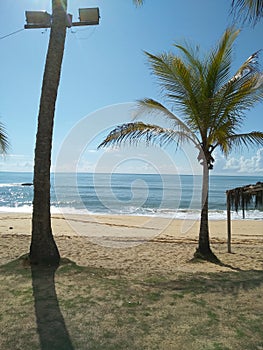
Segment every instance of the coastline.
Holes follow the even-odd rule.
[[[196,272],[206,272],[225,271],[233,268],[245,270],[263,270],[262,250],[263,246],[263,220],[232,220],[232,254],[227,253],[227,239],[226,222],[222,220],[216,221],[210,221],[210,240],[212,248],[224,265],[220,266],[209,263],[193,264],[189,262],[193,255],[198,242],[199,221],[169,219],[153,217],[114,215],[68,215],[66,219],[61,215],[52,214],[52,228],[61,256],[69,258],[79,265],[119,269],[126,274],[139,274],[147,272],[158,272],[162,273],[175,271]],[[28,252],[30,243],[31,229],[31,214],[0,213],[0,266]]]

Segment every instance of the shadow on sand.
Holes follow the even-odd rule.
[[[68,332],[65,323],[63,316],[60,310],[55,287],[55,274],[57,267],[45,267],[35,266],[31,265],[32,284],[36,318],[41,350],[70,350],[74,349]]]

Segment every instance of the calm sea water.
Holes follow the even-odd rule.
[[[51,211],[55,213],[94,214],[141,215],[195,219],[199,217],[200,213],[201,183],[201,176],[182,175],[116,174],[91,174],[87,173],[71,174],[66,173],[62,174],[51,174]],[[33,178],[32,173],[20,173],[0,172],[0,212],[32,212],[33,186],[23,186],[22,183],[31,183]],[[209,197],[210,219],[226,219],[226,190],[262,181],[261,177],[247,176],[211,176]],[[246,213],[246,219],[263,219],[263,210],[254,210],[253,204]],[[233,212],[233,219],[242,219],[242,213]]]

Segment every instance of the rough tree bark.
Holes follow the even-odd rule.
[[[32,264],[58,265],[60,260],[60,255],[52,233],[50,209],[50,177],[51,155],[55,107],[61,71],[66,36],[67,20],[67,0],[52,0],[52,22],[48,49],[43,80],[38,120],[38,127],[36,139],[34,173],[34,189],[31,244],[29,257]]]
[[[208,218],[209,208],[209,173],[210,169],[209,165],[210,163],[204,160],[203,164],[203,168],[202,191],[202,204],[200,225],[198,246],[194,255],[197,258],[199,258],[217,263],[219,262],[218,258],[214,254],[211,249],[210,245],[209,232]]]

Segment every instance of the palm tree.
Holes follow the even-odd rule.
[[[263,15],[263,0],[232,0],[231,9],[232,14],[233,12],[234,18],[235,20],[240,21],[244,23],[248,23],[253,25],[254,26],[259,22]]]
[[[0,153],[5,154],[7,151],[9,147],[9,143],[8,138],[4,125],[0,122]]]
[[[138,101],[138,111],[137,117],[146,113],[154,115],[160,115],[172,122],[172,128],[167,128],[157,125],[146,124],[141,121],[124,124],[117,127],[109,133],[99,147],[105,147],[111,145],[119,145],[123,143],[136,144],[140,141],[145,141],[147,145],[157,143],[161,146],[174,142],[177,148],[185,142],[192,142],[199,151],[198,159],[203,168],[202,203],[198,247],[194,256],[210,260],[217,259],[210,249],[208,219],[208,203],[209,173],[213,168],[214,159],[213,154],[218,147],[226,157],[234,147],[240,148],[242,146],[263,145],[263,132],[255,131],[247,133],[239,133],[246,111],[250,109],[258,102],[263,100],[263,80],[257,64],[258,52],[250,56],[239,69],[230,79],[231,57],[233,44],[240,31],[228,27],[215,49],[202,59],[199,58],[199,50],[187,45],[183,46],[179,45],[174,45],[182,54],[182,58],[171,53],[164,53],[156,56],[146,52],[153,74],[157,76],[161,89],[168,102],[172,104],[173,109],[177,108],[182,112],[183,118],[181,119],[162,104],[152,99],[145,99]]]

